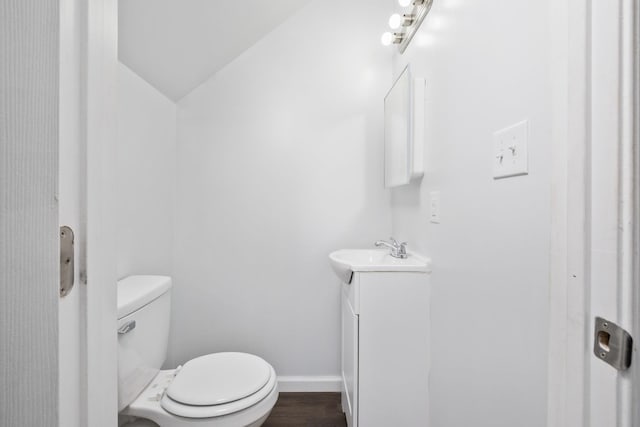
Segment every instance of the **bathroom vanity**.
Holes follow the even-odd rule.
[[[429,325],[429,260],[386,260],[386,266],[382,257],[386,251],[373,251],[352,264],[353,269],[350,273],[341,275],[342,323],[342,406],[350,427],[428,426]],[[340,278],[340,268],[333,259],[332,264]]]

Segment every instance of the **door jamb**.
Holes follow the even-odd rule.
[[[635,1],[630,4],[626,4],[626,9],[622,12],[632,17],[625,29],[627,40],[631,40],[630,44],[624,46],[628,74],[626,75],[627,85],[631,86],[631,97],[627,101],[630,114],[627,118],[626,125],[628,152],[631,162],[630,178],[634,186],[628,190],[632,201],[631,205],[630,220],[632,225],[631,236],[630,259],[632,274],[630,285],[632,289],[631,314],[632,334],[640,341],[640,5]],[[640,359],[637,352],[638,342],[636,340],[633,357],[630,376],[631,384],[631,402],[638,402],[640,398]],[[631,425],[636,426],[640,425],[640,405],[632,405]]]
[[[588,427],[590,423],[590,380],[591,334],[590,285],[589,273],[591,269],[590,215],[591,159],[590,153],[591,111],[591,1],[567,0],[561,3],[551,1],[552,37],[553,124],[552,204],[548,398],[547,427]],[[639,91],[640,7],[635,1],[619,0],[621,27],[620,50],[620,71],[619,166],[619,224],[618,249],[619,289],[626,295],[633,295],[633,302],[618,299],[619,321],[632,326],[632,333],[640,340],[640,139],[640,98]],[[636,350],[632,367],[633,385],[629,385],[627,373],[619,377],[617,396],[619,425],[640,425],[640,407],[629,404],[640,399],[640,361]]]
[[[589,233],[590,121],[590,0],[566,0],[559,2],[551,0],[549,4],[551,23],[551,76],[553,96],[552,155],[552,203],[550,263],[550,291],[547,427],[588,427],[587,415],[589,390],[587,348],[588,338],[588,317],[590,257],[589,253],[590,239]]]
[[[81,282],[86,288],[83,318],[85,322],[82,337],[84,341],[82,393],[86,396],[80,416],[81,424],[90,427],[111,427],[117,424],[117,321],[115,239],[114,203],[115,197],[115,163],[117,66],[118,6],[117,0],[84,0],[83,63],[83,85],[82,108],[84,112],[84,172],[82,234],[86,240],[82,246],[87,251],[80,254]]]

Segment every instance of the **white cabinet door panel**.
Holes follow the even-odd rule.
[[[428,425],[429,319],[429,288],[427,275],[418,273],[360,273],[359,366],[358,374],[359,396],[358,418],[360,427],[378,427],[399,426],[424,427]]]
[[[347,295],[343,291],[342,298],[342,370],[343,392],[342,400],[343,408],[347,421],[349,427],[357,426],[357,418],[358,386],[357,382],[358,374],[358,317],[355,313],[350,303]]]

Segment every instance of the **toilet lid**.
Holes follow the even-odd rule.
[[[269,379],[266,385],[256,392],[244,398],[228,403],[208,406],[188,405],[175,401],[165,393],[162,395],[160,402],[162,409],[171,414],[181,417],[197,419],[221,417],[228,415],[237,414],[244,410],[248,410],[275,395],[275,399],[271,398],[271,401],[267,403],[268,409],[272,407],[278,395],[277,378],[274,368],[267,364],[270,371]]]
[[[251,354],[230,352],[205,355],[191,360],[184,365],[166,390],[166,394],[174,401],[185,405],[204,406],[221,405],[242,399],[259,391],[269,382],[271,375],[271,366],[261,358]]]

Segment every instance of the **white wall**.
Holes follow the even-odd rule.
[[[431,427],[504,426],[543,426],[546,421],[546,404],[550,211],[550,168],[551,88],[549,78],[549,47],[547,5],[524,0],[470,2],[445,0],[434,2],[433,9],[406,53],[393,59],[395,75],[409,61],[416,76],[427,78],[426,175],[422,183],[392,191],[393,234],[433,259],[432,290],[432,367],[430,386]],[[529,119],[529,176],[492,180],[493,153],[492,133],[524,119]],[[441,224],[429,224],[429,195],[431,191],[441,191]],[[390,14],[396,2],[387,1]]]
[[[144,271],[171,273],[169,234],[163,236],[157,231],[174,224],[172,329],[168,365],[175,365],[207,352],[233,350],[254,352],[272,362],[280,375],[334,375],[339,373],[339,290],[325,258],[329,251],[343,247],[366,247],[392,229],[394,235],[433,259],[432,320],[431,426],[435,427],[490,426],[541,426],[546,422],[546,405],[550,207],[550,138],[552,102],[547,8],[524,0],[478,2],[438,1],[411,46],[402,57],[379,45],[379,37],[396,3],[389,0],[340,2],[315,0],[178,103],[177,185],[173,220],[156,216],[163,209],[172,180],[165,181],[152,162],[138,164],[158,147],[142,147],[124,168],[129,176],[139,178],[138,166],[150,167],[160,183],[149,182],[126,197],[133,211],[120,218],[138,218],[131,229],[140,231],[136,238],[119,235],[128,252],[121,255],[120,275]],[[414,75],[427,78],[427,116],[426,175],[422,182],[389,193],[383,189],[382,99],[392,79],[410,61]],[[492,177],[492,132],[524,119],[530,122],[529,175],[495,181]],[[139,122],[136,113],[149,110],[147,105],[133,103],[122,116],[146,136],[168,121]],[[441,191],[441,224],[429,224],[428,192]],[[165,141],[160,163],[169,168],[170,143]],[[141,203],[139,195],[152,194],[156,204]],[[159,131],[151,140],[171,134]],[[119,184],[124,189],[130,185],[124,177]]]
[[[117,187],[117,272],[119,278],[133,274],[156,274],[171,275],[176,173],[176,105],[124,65],[119,64],[118,100]]]
[[[59,60],[59,1],[9,0],[0,2],[0,385],[0,425],[5,427],[57,425],[59,396],[58,383],[58,338],[59,238],[57,192],[58,188]]]
[[[207,352],[235,350],[257,353],[272,363],[279,375],[338,375],[339,367],[340,312],[338,283],[327,262],[328,252],[343,247],[369,247],[377,238],[385,238],[390,227],[389,194],[383,189],[382,102],[390,74],[389,54],[379,47],[379,34],[387,19],[384,5],[361,0],[348,2],[315,0],[178,103],[178,187],[176,223],[175,274],[170,362],[176,364]]]

